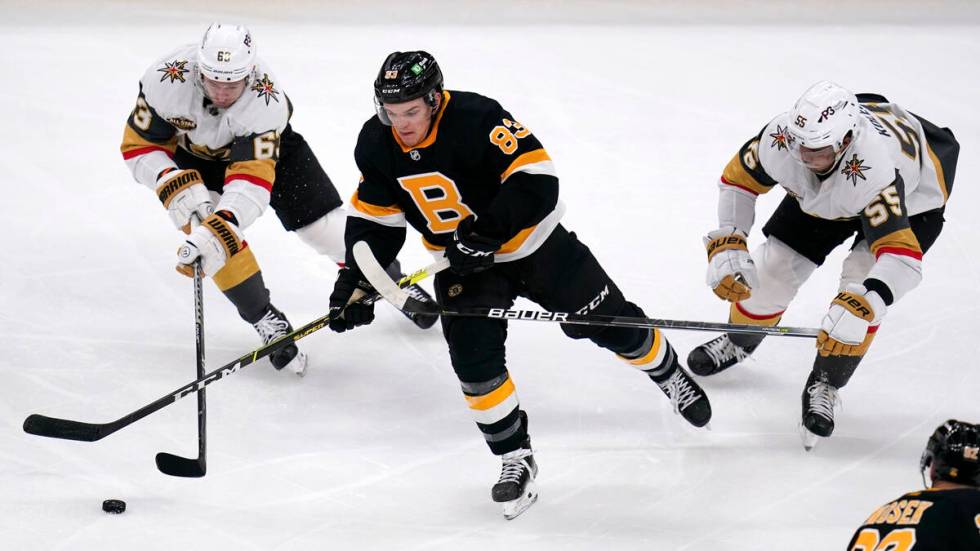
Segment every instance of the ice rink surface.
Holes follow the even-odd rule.
[[[813,550],[843,549],[852,532],[875,507],[918,485],[917,458],[934,426],[951,417],[980,422],[980,263],[978,259],[980,14],[971,2],[827,2],[804,10],[782,2],[633,3],[629,2],[380,3],[362,7],[306,1],[279,6],[257,2],[16,2],[0,1],[0,64],[6,71],[0,118],[3,122],[0,294],[0,548],[24,550],[157,549],[306,550],[310,549]],[[373,114],[370,85],[383,58],[394,49],[427,49],[438,58],[450,89],[477,91],[497,99],[540,138],[555,161],[568,213],[563,221],[589,245],[627,295],[654,317],[724,321],[727,311],[704,284],[703,234],[715,227],[716,181],[737,148],[816,80],[829,78],[858,91],[875,91],[955,133],[963,147],[943,234],[925,259],[923,283],[890,311],[869,355],[843,393],[835,436],[807,455],[798,441],[800,394],[812,361],[814,343],[808,339],[771,338],[748,363],[702,382],[715,408],[711,432],[690,429],[646,378],[590,343],[567,340],[556,326],[511,323],[508,365],[526,411],[540,469],[540,502],[517,520],[506,522],[488,495],[500,468],[471,421],[438,329],[421,332],[384,304],[374,325],[341,336],[323,330],[300,343],[312,359],[306,378],[275,372],[265,360],[209,387],[209,473],[201,480],[174,479],[158,473],[152,459],[159,450],[194,456],[196,447],[194,399],[183,400],[95,444],[45,439],[25,434],[20,425],[30,412],[98,422],[113,420],[195,379],[191,282],[174,272],[174,252],[181,240],[152,194],[132,181],[117,148],[144,69],[175,46],[196,41],[214,19],[244,21],[296,107],[292,126],[306,137],[345,199],[358,182],[351,153],[361,124]],[[270,211],[246,232],[277,304],[297,326],[325,314],[336,270],[282,229]],[[257,337],[209,282],[204,291],[209,370],[256,348]],[[837,251],[802,290],[784,318],[785,325],[816,326],[833,296],[844,251]],[[783,195],[777,191],[761,198],[750,246],[762,243],[759,228]],[[413,231],[401,257],[407,269],[431,262]],[[711,334],[671,332],[668,336],[683,355]],[[109,497],[128,501],[122,516],[105,515],[99,505]]]

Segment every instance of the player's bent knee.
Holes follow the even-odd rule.
[[[347,214],[344,208],[338,207],[315,221],[299,229],[295,232],[304,243],[312,248],[318,253],[326,256],[336,263],[341,264],[345,261],[346,250],[344,240],[344,235],[346,224]]]

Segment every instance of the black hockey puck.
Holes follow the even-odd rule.
[[[108,499],[103,502],[102,507],[103,511],[107,513],[118,514],[123,513],[126,509],[126,504],[124,501],[115,499]]]

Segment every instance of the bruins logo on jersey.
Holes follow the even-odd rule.
[[[869,170],[873,167],[863,165],[864,160],[859,158],[855,152],[850,160],[845,162],[841,171],[845,178],[851,180],[853,185],[856,186],[858,177],[862,180],[866,180],[864,173],[865,170]]]
[[[788,128],[777,125],[777,129],[775,133],[769,134],[769,137],[774,138],[769,147],[775,147],[779,150],[788,150],[790,145],[792,145],[794,139],[788,132]]]
[[[175,117],[167,118],[167,121],[175,127],[181,130],[188,131],[195,129],[197,125],[195,121],[184,117],[177,116]]]
[[[160,79],[160,83],[169,78],[171,83],[178,81],[182,82],[186,82],[184,75],[190,71],[186,68],[187,60],[175,60],[169,63],[165,62],[162,68],[157,69],[157,72],[163,73]]]
[[[277,97],[280,92],[274,88],[274,83],[269,78],[268,74],[263,73],[263,77],[255,82],[250,89],[256,92],[259,98],[264,98],[266,105],[270,105],[270,99],[279,102],[278,97]]]

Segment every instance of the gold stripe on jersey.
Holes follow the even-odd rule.
[[[738,302],[732,304],[730,308],[729,323],[772,327],[777,325],[781,318],[783,312],[768,315],[762,314],[760,315],[751,313],[744,309]]]
[[[435,142],[442,117],[451,98],[449,91],[443,91],[441,104],[439,110],[435,119],[431,126],[428,134],[423,141],[411,147],[405,145],[392,125],[391,130],[393,137],[404,153],[407,153],[414,149],[418,149],[427,147],[431,145]]]
[[[736,154],[725,167],[721,179],[726,184],[741,188],[757,195],[766,194],[771,188],[764,185],[754,178],[744,167],[738,154]]]
[[[382,217],[399,214],[403,212],[401,208],[396,204],[389,206],[378,206],[360,200],[356,190],[351,199],[351,204],[355,210],[367,215],[374,217]]]
[[[152,142],[143,138],[127,123],[124,129],[124,134],[120,150],[124,158],[127,159],[155,150],[161,150],[168,153],[172,157],[176,149],[176,137],[173,138],[163,143]]]
[[[943,168],[937,156],[926,140],[926,147],[929,157],[933,164],[936,172],[938,185],[943,196],[943,204],[947,203],[949,194]]]
[[[905,228],[890,233],[874,241],[870,246],[871,251],[876,258],[881,254],[888,252],[915,257],[921,259],[922,255],[922,251],[919,243],[913,231],[909,228]]]
[[[503,244],[497,252],[499,254],[511,253],[518,251],[538,225],[535,225],[520,231],[511,239]]]
[[[250,247],[246,246],[237,253],[230,257],[222,268],[213,276],[213,280],[217,287],[224,292],[242,283],[252,276],[259,272],[259,267]]]
[[[542,148],[525,153],[516,158],[501,175],[501,183],[505,182],[514,172],[525,172],[545,174],[557,177],[550,157],[544,149]]]
[[[226,184],[232,180],[237,178],[249,181],[266,189],[270,192],[275,179],[275,171],[276,161],[271,159],[256,160],[252,160],[233,162],[227,167],[225,182]]]

